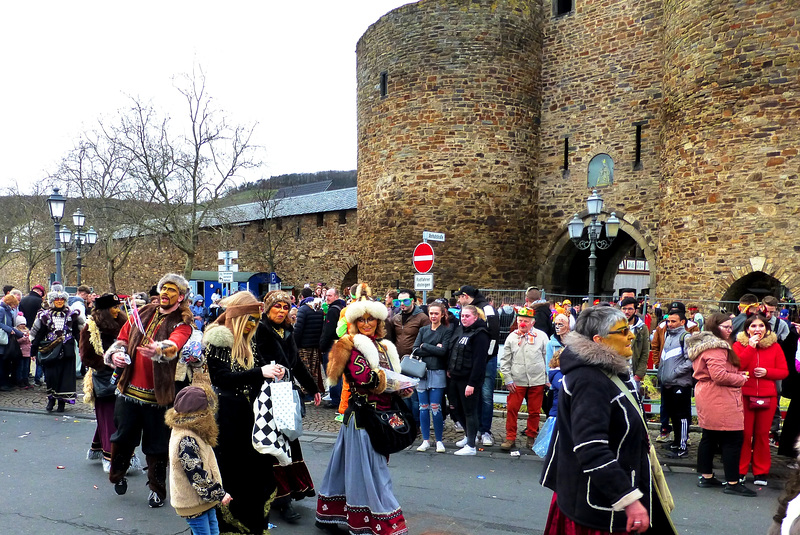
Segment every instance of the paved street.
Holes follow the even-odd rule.
[[[116,496],[98,462],[85,461],[85,454],[94,429],[94,422],[75,406],[72,414],[63,414],[0,410],[0,520],[0,534],[66,535],[92,533],[145,535],[189,533],[187,526],[169,506],[154,511],[146,507],[145,475],[130,478],[129,492],[123,497]],[[432,453],[421,454],[411,450],[392,456],[391,463],[395,491],[414,534],[493,535],[522,533],[540,534],[545,521],[551,493],[537,485],[543,462],[531,453],[514,459],[493,446],[472,459]],[[667,474],[678,508],[673,516],[682,534],[765,533],[779,494],[779,484],[760,490],[757,498],[747,499],[725,495],[715,490],[697,489],[693,469],[683,466],[670,466]],[[306,459],[315,482],[321,481],[335,436],[328,432],[310,432],[303,438]],[[276,519],[273,534],[313,534],[313,500],[304,500],[297,505],[303,516],[300,525],[289,526]],[[315,413],[329,416],[333,412],[315,408]]]

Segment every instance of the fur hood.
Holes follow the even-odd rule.
[[[207,326],[203,336],[202,343],[203,347],[212,346],[219,347],[232,348],[234,343],[234,335],[224,324],[213,323]]]
[[[210,408],[199,411],[187,413],[177,413],[174,408],[169,408],[165,415],[165,421],[166,425],[173,429],[186,429],[196,434],[212,447],[217,446],[218,428],[215,419],[214,411]]]
[[[372,370],[377,371],[380,367],[378,350],[374,345],[372,339],[362,334],[345,335],[335,343],[329,354],[329,361],[327,370],[327,386],[335,386],[343,373],[350,358],[351,350],[355,349],[366,358]],[[400,370],[400,360],[395,346],[389,341],[384,339],[378,341],[386,350],[391,365],[394,370]]]
[[[564,353],[562,356],[561,366],[562,372],[566,374],[570,368],[574,368],[582,365],[596,367],[617,375],[627,373],[629,369],[628,359],[615,354],[611,349],[604,345],[597,343],[582,335],[573,331],[564,336],[562,340],[565,346],[573,356],[577,358],[578,363],[573,363],[573,366],[565,366],[564,357]]]
[[[721,349],[726,350],[730,349],[730,345],[727,341],[720,338],[708,331],[703,331],[692,334],[685,339],[686,354],[691,361],[695,360],[704,352],[711,349]]]
[[[770,331],[757,344],[757,348],[763,349],[771,346],[777,342],[777,336],[774,332]],[[747,347],[749,342],[749,337],[746,332],[742,331],[738,333],[736,340],[738,342],[743,346]]]

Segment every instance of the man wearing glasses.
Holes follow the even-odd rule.
[[[646,375],[650,344],[649,331],[643,320],[636,314],[637,300],[633,297],[624,297],[620,303],[620,309],[625,315],[629,325],[635,336],[632,346],[631,367],[631,373],[637,386],[637,390],[640,390],[642,381]]]

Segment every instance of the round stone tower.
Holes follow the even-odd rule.
[[[737,300],[744,291],[736,295],[726,295],[732,283],[753,270],[768,273],[797,293],[800,288],[800,261],[797,254],[785,254],[800,250],[796,236],[798,196],[798,149],[800,145],[800,49],[800,5],[796,2],[756,2],[745,0],[664,0],[665,53],[663,124],[663,173],[658,275],[659,295],[698,295],[698,287],[708,298]]]
[[[436,293],[468,283],[481,287],[519,285],[531,280],[534,272],[530,239],[537,215],[535,206],[539,108],[541,100],[542,7],[536,0],[498,0],[492,3],[469,0],[422,0],[387,13],[367,30],[357,44],[358,114],[358,222],[360,234],[359,277],[380,288],[413,283],[412,251],[424,231],[445,232],[446,242],[433,244],[437,260],[433,269]]]

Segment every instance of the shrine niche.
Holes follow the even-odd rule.
[[[587,186],[590,188],[609,186],[613,184],[614,174],[614,162],[610,155],[602,153],[596,155],[589,163],[587,176],[588,180]]]

